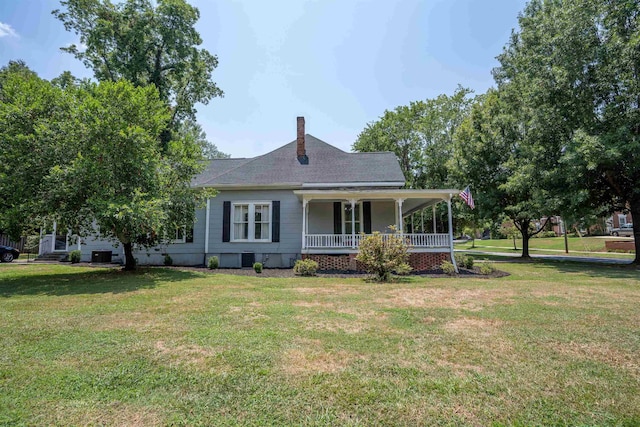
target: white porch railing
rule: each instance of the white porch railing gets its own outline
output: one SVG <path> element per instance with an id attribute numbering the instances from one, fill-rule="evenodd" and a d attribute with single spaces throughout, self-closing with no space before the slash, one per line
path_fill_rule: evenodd
<path id="1" fill-rule="evenodd" d="M 302 249 L 340 249 L 357 248 L 362 237 L 360 234 L 354 236 L 345 234 L 305 234 L 305 247 Z M 402 234 L 403 237 L 407 239 L 410 246 L 414 248 L 449 248 L 450 245 L 448 233 L 438 233 L 436 234 Z M 382 234 L 383 238 L 386 238 L 392 234 Z"/>

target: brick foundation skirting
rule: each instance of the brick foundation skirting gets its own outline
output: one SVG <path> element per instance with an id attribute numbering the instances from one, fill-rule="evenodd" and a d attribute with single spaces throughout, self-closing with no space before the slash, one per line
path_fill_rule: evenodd
<path id="1" fill-rule="evenodd" d="M 351 271 L 364 271 L 363 266 L 355 258 L 358 254 L 302 254 L 302 259 L 310 259 L 318 262 L 318 270 Z M 409 259 L 409 263 L 415 272 L 425 271 L 439 268 L 442 262 L 446 260 L 450 262 L 451 258 L 449 253 L 420 252 L 410 253 Z"/>

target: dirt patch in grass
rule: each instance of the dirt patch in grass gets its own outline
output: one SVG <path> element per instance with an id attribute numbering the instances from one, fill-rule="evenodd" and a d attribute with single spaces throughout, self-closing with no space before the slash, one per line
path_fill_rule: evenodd
<path id="1" fill-rule="evenodd" d="M 631 371 L 638 377 L 640 374 L 640 360 L 637 354 L 628 353 L 612 347 L 605 343 L 579 343 L 573 342 L 565 343 L 555 342 L 550 345 L 551 349 L 558 353 L 571 358 L 577 357 L 604 363 L 617 367 L 622 367 Z"/>
<path id="2" fill-rule="evenodd" d="M 364 320 L 340 319 L 335 318 L 315 319 L 311 319 L 306 316 L 296 316 L 296 321 L 304 325 L 304 329 L 310 331 L 325 331 L 337 333 L 339 332 L 349 334 L 356 334 L 362 332 L 368 325 Z"/>
<path id="3" fill-rule="evenodd" d="M 193 365 L 201 367 L 206 366 L 208 362 L 220 354 L 221 352 L 210 348 L 206 348 L 196 345 L 180 345 L 176 346 L 164 341 L 157 341 L 155 344 L 155 349 L 159 355 L 168 358 L 173 362 L 188 365 Z"/>
<path id="4" fill-rule="evenodd" d="M 444 325 L 444 329 L 450 332 L 476 335 L 480 335 L 484 337 L 488 337 L 496 334 L 497 331 L 502 322 L 495 320 L 477 319 L 464 317 L 455 320 Z"/>
<path id="5" fill-rule="evenodd" d="M 158 426 L 165 425 L 164 419 L 161 415 L 147 407 L 142 407 L 125 404 L 121 402 L 115 402 L 106 405 L 92 404 L 89 410 L 85 405 L 81 408 L 65 405 L 61 405 L 56 408 L 56 413 L 54 417 L 56 425 L 91 425 L 143 427 L 150 426 Z"/>
<path id="6" fill-rule="evenodd" d="M 330 352 L 323 349 L 319 340 L 308 340 L 302 339 L 298 341 L 298 347 L 287 350 L 283 353 L 281 364 L 281 370 L 287 374 L 292 375 L 298 375 L 324 373 L 334 373 L 342 371 L 348 367 L 351 363 L 357 360 L 366 360 L 364 356 L 355 354 L 342 350 Z"/>
<path id="7" fill-rule="evenodd" d="M 439 308 L 462 309 L 473 311 L 478 311 L 487 306 L 491 306 L 496 304 L 513 303 L 514 292 L 505 290 L 465 289 L 460 290 L 450 289 L 426 288 L 405 288 L 389 291 L 386 298 L 378 298 L 374 302 L 389 306 L 403 308 Z"/>

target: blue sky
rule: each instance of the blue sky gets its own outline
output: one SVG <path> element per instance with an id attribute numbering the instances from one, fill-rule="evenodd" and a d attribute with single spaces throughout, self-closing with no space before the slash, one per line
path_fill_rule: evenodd
<path id="1" fill-rule="evenodd" d="M 203 47 L 218 56 L 220 63 L 212 77 L 226 95 L 198 108 L 198 119 L 211 142 L 234 157 L 251 157 L 265 153 L 295 139 L 296 116 L 306 116 L 306 132 L 347 151 L 368 122 L 376 120 L 387 110 L 415 101 L 452 93 L 459 84 L 481 94 L 493 85 L 491 69 L 497 65 L 496 57 L 517 25 L 517 15 L 525 6 L 526 0 L 287 0 L 260 1 L 256 0 L 190 0 L 202 15 L 197 27 L 203 39 Z M 93 74 L 70 55 L 60 51 L 59 47 L 78 42 L 78 37 L 65 29 L 49 12 L 60 4 L 53 0 L 1 0 L 0 5 L 0 66 L 6 65 L 9 60 L 22 59 L 43 78 L 50 79 L 67 70 L 80 77 L 89 77 Z"/>

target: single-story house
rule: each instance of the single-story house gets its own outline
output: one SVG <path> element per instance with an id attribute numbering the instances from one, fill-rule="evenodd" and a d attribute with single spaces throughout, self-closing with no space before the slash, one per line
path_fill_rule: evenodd
<path id="1" fill-rule="evenodd" d="M 392 152 L 347 153 L 305 132 L 304 117 L 297 117 L 297 139 L 267 154 L 251 158 L 216 159 L 209 161 L 207 168 L 192 182 L 195 187 L 210 187 L 219 191 L 216 197 L 207 200 L 206 207 L 197 211 L 193 229 L 186 232 L 177 231 L 174 241 L 166 245 L 148 250 L 141 248 L 134 251 L 139 264 L 163 264 L 164 254 L 169 254 L 175 265 L 203 265 L 212 256 L 219 257 L 220 267 L 227 268 L 251 267 L 254 262 L 262 262 L 266 268 L 290 268 L 298 258 L 316 259 L 322 269 L 348 270 L 357 268 L 355 260 L 361 235 L 374 232 L 389 233 L 389 225 L 395 225 L 400 232 L 404 232 L 404 218 L 418 211 L 443 203 L 448 205 L 448 224 L 451 224 L 451 198 L 460 192 L 454 189 L 404 190 L 405 180 L 396 157 Z M 450 225 L 447 233 L 436 233 L 435 220 L 430 232 L 404 233 L 411 246 L 410 264 L 417 270 L 426 270 L 440 265 L 443 260 L 453 260 L 453 237 Z M 41 235 L 40 254 L 62 253 L 75 249 L 82 250 L 82 261 L 91 261 L 93 251 L 111 251 L 116 260 L 124 260 L 123 249 L 107 241 L 94 238 L 82 238 L 77 242 L 57 233 L 54 225 L 53 229 Z"/>

